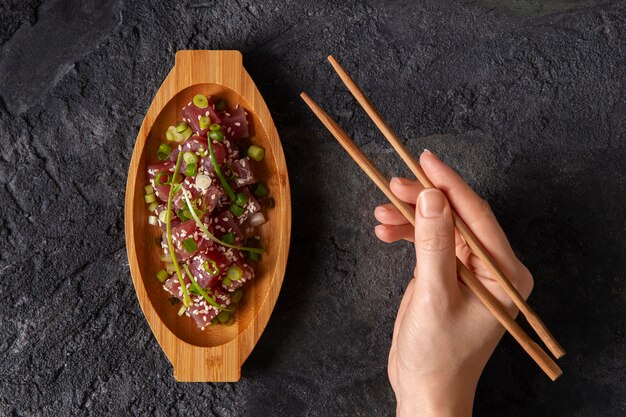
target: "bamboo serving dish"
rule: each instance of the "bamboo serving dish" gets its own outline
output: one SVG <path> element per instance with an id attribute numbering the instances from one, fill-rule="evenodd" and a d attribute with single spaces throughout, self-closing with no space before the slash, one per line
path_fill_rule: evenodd
<path id="1" fill-rule="evenodd" d="M 126 243 L 130 269 L 139 303 L 155 337 L 173 367 L 174 376 L 177 381 L 196 382 L 230 382 L 239 380 L 243 363 L 251 352 L 268 322 L 282 284 L 288 255 L 291 224 L 291 207 L 289 183 L 284 155 L 278 134 L 265 102 L 242 64 L 242 54 L 238 51 L 178 51 L 173 68 L 157 92 L 140 128 L 130 164 L 125 199 L 125 221 Z M 244 295 L 231 326 L 217 325 L 209 326 L 202 332 L 190 318 L 177 316 L 178 306 L 173 306 L 167 301 L 170 297 L 154 275 L 163 268 L 160 258 L 160 228 L 148 224 L 149 213 L 144 200 L 144 187 L 147 182 L 146 166 L 156 161 L 156 151 L 168 126 L 180 119 L 180 110 L 198 93 L 226 100 L 230 109 L 238 104 L 247 111 L 252 141 L 266 149 L 264 161 L 255 170 L 259 178 L 266 182 L 275 201 L 275 207 L 264 210 L 268 221 L 257 229 L 266 252 L 254 266 L 256 277 L 244 287 Z"/>

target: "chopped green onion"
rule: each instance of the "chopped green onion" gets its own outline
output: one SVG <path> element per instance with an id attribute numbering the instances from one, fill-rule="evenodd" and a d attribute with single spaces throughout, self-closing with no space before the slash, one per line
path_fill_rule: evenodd
<path id="1" fill-rule="evenodd" d="M 207 129 L 211 123 L 211 121 L 209 117 L 207 116 L 201 116 L 199 119 L 199 125 L 200 129 Z"/>
<path id="2" fill-rule="evenodd" d="M 209 152 L 207 149 L 202 146 L 200 148 L 199 146 L 198 152 L 201 157 L 204 158 L 208 156 Z"/>
<path id="3" fill-rule="evenodd" d="M 158 159 L 162 161 L 167 160 L 171 151 L 171 146 L 168 144 L 161 144 L 158 149 L 157 154 L 157 159 Z"/>
<path id="4" fill-rule="evenodd" d="M 267 187 L 263 182 L 259 182 L 252 187 L 253 193 L 256 197 L 262 198 L 266 196 L 268 192 L 268 188 Z"/>
<path id="5" fill-rule="evenodd" d="M 151 225 L 156 226 L 160 225 L 158 223 L 158 220 L 156 216 L 149 216 L 148 219 L 148 223 Z"/>
<path id="6" fill-rule="evenodd" d="M 219 100 L 215 105 L 216 109 L 219 111 L 224 111 L 227 109 L 227 105 L 225 101 L 223 100 Z"/>
<path id="7" fill-rule="evenodd" d="M 224 234 L 221 238 L 221 240 L 225 243 L 229 244 L 233 244 L 235 240 L 235 236 L 234 233 L 230 232 L 231 233 Z"/>
<path id="8" fill-rule="evenodd" d="M 176 212 L 176 213 L 178 217 L 179 217 L 181 221 L 185 222 L 186 221 L 190 219 L 186 216 L 186 211 L 182 209 L 181 209 Z"/>
<path id="9" fill-rule="evenodd" d="M 171 258 L 169 254 L 163 254 L 160 258 L 161 261 L 164 262 L 171 262 Z"/>
<path id="10" fill-rule="evenodd" d="M 148 206 L 148 210 L 151 212 L 155 211 L 158 206 L 158 202 L 155 201 L 155 202 L 150 203 Z"/>
<path id="11" fill-rule="evenodd" d="M 173 274 L 177 272 L 175 267 L 173 263 L 170 263 L 166 264 L 166 270 L 168 274 Z"/>
<path id="12" fill-rule="evenodd" d="M 222 285 L 225 287 L 230 287 L 232 285 L 232 281 L 229 278 L 225 277 L 222 281 Z"/>
<path id="13" fill-rule="evenodd" d="M 186 140 L 190 138 L 192 136 L 193 132 L 192 128 L 188 126 L 182 133 L 183 139 Z"/>
<path id="14" fill-rule="evenodd" d="M 185 131 L 188 127 L 188 124 L 185 122 L 179 122 L 175 127 L 177 132 L 181 133 Z"/>
<path id="15" fill-rule="evenodd" d="M 193 164 L 197 163 L 198 159 L 197 155 L 193 152 L 189 151 L 185 151 L 187 152 L 184 152 L 183 157 L 184 161 L 189 164 Z"/>
<path id="16" fill-rule="evenodd" d="M 256 145 L 253 145 L 248 148 L 247 155 L 252 159 L 258 162 L 259 161 L 263 160 L 265 154 L 265 150 L 261 147 Z"/>
<path id="17" fill-rule="evenodd" d="M 162 223 L 166 223 L 167 221 L 167 210 L 162 210 L 159 214 L 159 219 Z"/>
<path id="18" fill-rule="evenodd" d="M 215 123 L 209 126 L 210 131 L 221 131 L 221 126 L 219 124 Z"/>
<path id="19" fill-rule="evenodd" d="M 192 288 L 193 288 L 210 304 L 216 308 L 221 310 L 223 308 L 214 298 L 209 296 L 199 285 L 196 280 L 191 273 L 187 265 L 183 265 L 187 275 L 190 279 L 192 284 Z"/>
<path id="20" fill-rule="evenodd" d="M 220 142 L 224 139 L 224 136 L 220 129 L 216 131 L 211 131 L 209 134 L 210 139 Z"/>
<path id="21" fill-rule="evenodd" d="M 193 253 L 197 251 L 198 247 L 196 242 L 195 242 L 193 238 L 188 238 L 184 240 L 183 239 L 182 244 L 183 248 L 189 253 Z"/>
<path id="22" fill-rule="evenodd" d="M 149 194 L 144 196 L 146 203 L 150 204 L 156 201 L 156 197 L 155 194 Z"/>
<path id="23" fill-rule="evenodd" d="M 186 311 L 188 307 L 189 306 L 183 305 L 182 305 L 178 311 L 177 314 L 178 316 L 182 316 Z"/>
<path id="24" fill-rule="evenodd" d="M 248 201 L 249 199 L 247 194 L 243 192 L 241 192 L 236 194 L 236 198 L 234 202 L 237 205 L 241 207 L 244 207 Z"/>
<path id="25" fill-rule="evenodd" d="M 171 218 L 172 202 L 174 194 L 174 188 L 172 185 L 168 198 L 166 224 L 166 233 L 169 252 L 172 259 L 172 262 L 176 271 L 183 294 L 183 301 L 184 307 L 190 306 L 191 302 L 188 291 L 183 279 L 182 273 L 178 264 L 175 254 L 171 231 Z M 182 152 L 179 152 L 174 172 L 178 173 L 182 159 Z"/>
<path id="26" fill-rule="evenodd" d="M 243 296 L 243 291 L 240 289 L 238 289 L 232 293 L 231 298 L 231 302 L 237 304 L 235 303 L 239 303 Z"/>
<path id="27" fill-rule="evenodd" d="M 188 176 L 193 176 L 197 175 L 197 165 L 194 163 L 190 164 L 188 164 L 185 170 L 185 175 Z"/>
<path id="28" fill-rule="evenodd" d="M 169 182 L 170 178 L 170 176 L 165 172 L 160 172 L 156 175 L 155 180 L 155 184 L 158 185 L 163 185 Z"/>
<path id="29" fill-rule="evenodd" d="M 226 278 L 230 279 L 232 281 L 236 281 L 240 280 L 243 276 L 243 271 L 239 266 L 235 264 L 236 265 L 231 265 L 227 271 L 226 276 Z"/>
<path id="30" fill-rule="evenodd" d="M 162 283 L 166 281 L 168 277 L 168 273 L 164 270 L 160 270 L 156 275 L 157 279 Z"/>
<path id="31" fill-rule="evenodd" d="M 251 252 L 246 252 L 246 257 L 251 261 L 256 262 L 260 260 L 261 256 L 260 254 Z"/>
<path id="32" fill-rule="evenodd" d="M 200 108 L 204 108 L 208 107 L 208 99 L 206 95 L 202 94 L 198 94 L 193 97 L 193 103 L 196 107 Z"/>
<path id="33" fill-rule="evenodd" d="M 218 321 L 222 322 L 220 323 L 225 323 L 230 319 L 231 315 L 226 311 L 221 311 L 217 316 Z"/>
<path id="34" fill-rule="evenodd" d="M 245 210 L 244 208 L 239 206 L 235 204 L 231 204 L 230 208 L 229 206 L 229 210 L 234 216 L 238 217 L 244 214 Z"/>
<path id="35" fill-rule="evenodd" d="M 203 263 L 203 267 L 205 271 L 212 275 L 217 275 L 220 273 L 220 269 L 216 262 L 214 260 L 210 259 L 206 259 Z"/>
<path id="36" fill-rule="evenodd" d="M 209 140 L 208 143 L 210 154 L 211 160 L 213 164 L 216 173 L 219 179 L 222 186 L 228 195 L 231 200 L 235 200 L 236 196 L 234 192 L 223 175 L 218 163 L 217 163 L 211 140 Z"/>
<path id="37" fill-rule="evenodd" d="M 169 126 L 166 132 L 166 139 L 169 141 L 182 142 L 184 139 L 184 135 L 177 131 L 177 130 L 175 126 Z"/>
<path id="38" fill-rule="evenodd" d="M 153 187 L 149 184 L 144 187 L 146 196 L 147 195 L 155 193 Z"/>
<path id="39" fill-rule="evenodd" d="M 204 233 L 205 237 L 223 246 L 244 251 L 263 253 L 266 251 L 261 248 L 251 248 L 233 245 L 228 243 L 224 242 L 213 235 L 206 227 L 202 222 L 196 213 L 187 194 L 187 191 L 183 189 L 183 196 L 187 204 L 190 209 L 190 213 L 197 225 L 201 230 Z"/>

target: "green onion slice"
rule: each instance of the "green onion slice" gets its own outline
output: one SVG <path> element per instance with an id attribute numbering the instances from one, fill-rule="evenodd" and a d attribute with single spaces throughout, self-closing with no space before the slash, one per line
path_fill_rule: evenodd
<path id="1" fill-rule="evenodd" d="M 185 122 L 179 122 L 175 127 L 177 132 L 180 133 L 184 132 L 188 127 L 188 124 Z"/>
<path id="2" fill-rule="evenodd" d="M 206 272 L 210 273 L 212 275 L 217 275 L 220 273 L 220 269 L 216 262 L 214 260 L 210 259 L 206 259 L 203 263 L 203 268 L 204 268 Z"/>
<path id="3" fill-rule="evenodd" d="M 226 277 L 232 281 L 236 281 L 240 280 L 243 276 L 243 270 L 237 265 L 231 265 L 227 271 L 226 276 Z"/>
<path id="4" fill-rule="evenodd" d="M 210 131 L 221 131 L 221 126 L 219 124 L 215 123 L 209 126 Z"/>
<path id="5" fill-rule="evenodd" d="M 196 107 L 201 108 L 207 108 L 208 106 L 208 99 L 206 95 L 202 94 L 198 94 L 193 97 L 193 103 Z"/>
<path id="6" fill-rule="evenodd" d="M 265 151 L 262 147 L 256 145 L 253 145 L 248 148 L 247 155 L 252 159 L 258 162 L 264 159 Z"/>
<path id="7" fill-rule="evenodd" d="M 207 116 L 200 116 L 199 121 L 199 125 L 200 129 L 207 129 L 209 126 L 211 122 L 210 118 Z"/>
<path id="8" fill-rule="evenodd" d="M 244 251 L 259 253 L 261 254 L 265 252 L 265 250 L 261 248 L 252 248 L 239 246 L 226 243 L 222 241 L 209 232 L 196 213 L 190 200 L 187 194 L 187 190 L 182 189 L 183 195 L 190 209 L 190 213 L 197 225 L 205 235 L 209 239 L 223 246 Z"/>
<path id="9" fill-rule="evenodd" d="M 189 253 L 193 253 L 197 251 L 198 247 L 196 242 L 195 242 L 193 238 L 188 238 L 184 240 L 183 239 L 182 244 L 184 249 Z"/>
<path id="10" fill-rule="evenodd" d="M 230 205 L 229 210 L 234 216 L 239 217 L 244 214 L 245 210 L 244 208 L 236 204 L 231 204 L 231 207 Z"/>
<path id="11" fill-rule="evenodd" d="M 163 185 L 169 182 L 170 178 L 168 173 L 164 172 L 160 172 L 156 175 L 155 180 L 155 184 L 158 185 Z"/>
<path id="12" fill-rule="evenodd" d="M 157 279 L 162 283 L 166 281 L 168 277 L 168 273 L 164 270 L 160 270 L 156 275 Z"/>
<path id="13" fill-rule="evenodd" d="M 209 135 L 210 139 L 220 142 L 223 141 L 224 137 L 223 132 L 222 134 L 221 130 L 218 130 L 214 131 L 210 131 Z"/>
<path id="14" fill-rule="evenodd" d="M 184 282 L 183 276 L 178 263 L 176 257 L 172 240 L 171 223 L 172 202 L 174 194 L 174 188 L 173 184 L 170 188 L 170 192 L 168 197 L 166 223 L 166 233 L 168 246 L 173 265 L 176 271 L 183 294 L 183 307 L 188 307 L 192 303 L 186 286 Z M 182 151 L 179 152 L 174 172 L 178 172 L 182 159 Z"/>

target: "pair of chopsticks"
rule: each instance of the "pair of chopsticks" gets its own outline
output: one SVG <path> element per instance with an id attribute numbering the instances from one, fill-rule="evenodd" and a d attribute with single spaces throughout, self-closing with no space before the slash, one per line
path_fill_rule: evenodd
<path id="1" fill-rule="evenodd" d="M 561 375 L 562 371 L 552 358 L 536 343 L 525 332 L 508 313 L 502 304 L 489 292 L 478 278 L 457 258 L 457 270 L 461 279 L 467 286 L 549 377 L 554 381 Z M 489 269 L 541 339 L 556 358 L 562 357 L 566 353 L 543 323 L 496 264 L 491 256 L 453 208 L 452 213 L 455 226 L 475 254 Z M 300 96 L 324 125 L 363 170 L 413 226 L 415 226 L 414 209 L 408 204 L 398 199 L 390 190 L 388 180 L 356 145 L 341 127 L 320 108 L 304 91 Z M 328 56 L 328 60 L 352 94 L 424 187 L 435 188 L 429 179 L 419 164 L 408 151 L 354 81 L 332 56 Z"/>

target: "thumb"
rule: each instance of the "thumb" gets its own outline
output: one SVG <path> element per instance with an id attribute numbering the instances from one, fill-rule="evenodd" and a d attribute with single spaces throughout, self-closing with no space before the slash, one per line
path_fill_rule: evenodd
<path id="1" fill-rule="evenodd" d="M 417 198 L 416 211 L 415 241 L 416 259 L 416 293 L 420 293 L 435 295 L 437 300 L 441 300 L 445 297 L 454 297 L 459 291 L 456 270 L 455 239 L 454 228 L 450 206 L 445 196 L 439 189 L 430 188 L 421 191 Z"/>

